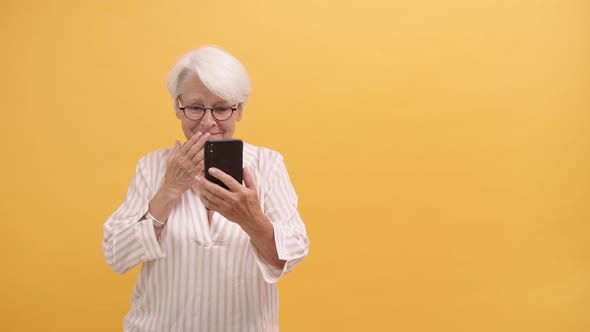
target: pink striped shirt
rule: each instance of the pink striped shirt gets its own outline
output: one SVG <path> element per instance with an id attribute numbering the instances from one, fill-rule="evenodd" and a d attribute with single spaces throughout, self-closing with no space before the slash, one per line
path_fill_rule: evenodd
<path id="1" fill-rule="evenodd" d="M 108 265 L 117 273 L 125 273 L 138 264 L 143 263 L 131 300 L 131 308 L 124 320 L 124 331 L 278 331 L 278 294 L 276 283 L 284 273 L 291 271 L 307 254 L 309 245 L 304 225 L 297 210 L 297 197 L 280 154 L 271 150 L 244 144 L 243 165 L 249 168 L 257 188 L 262 208 L 273 224 L 276 246 L 279 258 L 288 261 L 282 270 L 272 266 L 262 259 L 246 234 L 239 226 L 214 212 L 209 226 L 206 209 L 193 189 L 188 190 L 179 199 L 159 237 L 155 237 L 152 224 L 146 220 L 140 221 L 148 209 L 148 204 L 162 183 L 171 149 L 164 149 L 153 152 L 140 159 L 124 202 L 104 224 L 103 251 Z"/>

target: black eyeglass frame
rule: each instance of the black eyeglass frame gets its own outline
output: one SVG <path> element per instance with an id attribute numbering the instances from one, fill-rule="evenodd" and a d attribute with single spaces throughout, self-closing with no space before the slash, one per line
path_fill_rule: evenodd
<path id="1" fill-rule="evenodd" d="M 233 116 L 234 112 L 238 109 L 239 103 L 234 106 L 230 106 L 222 105 L 211 107 L 206 107 L 202 105 L 192 104 L 182 107 L 179 98 L 178 101 L 179 108 L 187 119 L 195 121 L 201 120 L 205 115 L 208 109 L 211 113 L 214 119 L 218 121 L 224 121 L 228 120 Z M 201 117 L 200 117 L 196 119 L 191 118 L 186 114 L 185 109 L 189 107 L 195 107 L 193 106 L 197 106 L 203 109 L 203 113 L 202 113 Z M 220 107 L 229 107 L 231 111 L 231 113 L 227 118 L 223 119 L 219 119 L 215 114 L 214 110 Z"/>

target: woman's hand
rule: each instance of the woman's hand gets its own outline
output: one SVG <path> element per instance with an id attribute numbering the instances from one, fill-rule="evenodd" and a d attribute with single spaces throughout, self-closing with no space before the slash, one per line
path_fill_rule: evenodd
<path id="1" fill-rule="evenodd" d="M 162 185 L 150 202 L 148 208 L 149 213 L 160 222 L 166 222 L 179 197 L 192 186 L 196 184 L 195 180 L 195 176 L 203 174 L 204 166 L 203 157 L 204 159 L 204 144 L 210 135 L 208 133 L 204 135 L 197 133 L 190 138 L 183 146 L 177 141 L 167 162 L 167 167 L 165 177 Z M 158 238 L 163 228 L 154 225 L 155 236 Z"/>
<path id="2" fill-rule="evenodd" d="M 204 136 L 199 132 L 191 137 L 183 146 L 177 141 L 169 158 L 167 164 L 167 169 L 162 187 L 180 197 L 183 193 L 194 185 L 196 176 L 204 174 L 204 145 L 210 135 L 207 132 Z"/>
<path id="3" fill-rule="evenodd" d="M 228 186 L 229 190 L 227 190 L 218 185 L 207 180 L 201 176 L 197 177 L 197 181 L 200 192 L 200 198 L 206 208 L 218 212 L 226 218 L 238 224 L 243 227 L 254 227 L 256 223 L 263 221 L 266 217 L 263 213 L 260 204 L 255 184 L 247 168 L 243 169 L 244 186 L 237 182 L 233 177 L 218 169 L 214 168 L 210 168 L 209 173 L 213 176 L 221 181 Z"/>
<path id="4" fill-rule="evenodd" d="M 208 181 L 202 176 L 197 176 L 197 182 L 200 189 L 200 196 L 201 200 L 207 208 L 219 213 L 229 220 L 239 224 L 249 237 L 263 259 L 279 269 L 283 269 L 286 261 L 280 259 L 276 248 L 273 225 L 267 216 L 263 212 L 259 200 L 256 187 L 250 173 L 246 167 L 243 171 L 244 187 L 231 176 L 218 169 L 210 168 L 208 173 L 220 180 L 230 188 L 227 190 L 218 185 Z"/>

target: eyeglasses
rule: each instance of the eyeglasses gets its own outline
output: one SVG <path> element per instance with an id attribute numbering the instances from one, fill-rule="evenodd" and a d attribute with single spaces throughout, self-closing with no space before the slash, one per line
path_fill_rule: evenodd
<path id="1" fill-rule="evenodd" d="M 212 115 L 216 120 L 220 121 L 224 121 L 229 119 L 238 108 L 238 103 L 235 107 L 229 106 L 217 106 L 208 108 L 200 105 L 189 105 L 182 107 L 178 99 L 179 108 L 184 114 L 187 119 L 194 120 L 199 120 L 203 118 L 207 110 L 210 110 Z"/>

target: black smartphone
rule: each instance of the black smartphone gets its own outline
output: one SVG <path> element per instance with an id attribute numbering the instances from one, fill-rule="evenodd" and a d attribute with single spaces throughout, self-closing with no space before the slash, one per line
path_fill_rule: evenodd
<path id="1" fill-rule="evenodd" d="M 221 170 L 234 178 L 238 183 L 242 184 L 242 178 L 243 142 L 239 139 L 226 139 L 222 140 L 218 140 L 206 141 L 205 146 L 205 156 L 204 160 L 205 164 L 205 178 L 229 190 L 227 186 L 219 180 L 208 173 L 209 168 L 214 167 Z"/>

